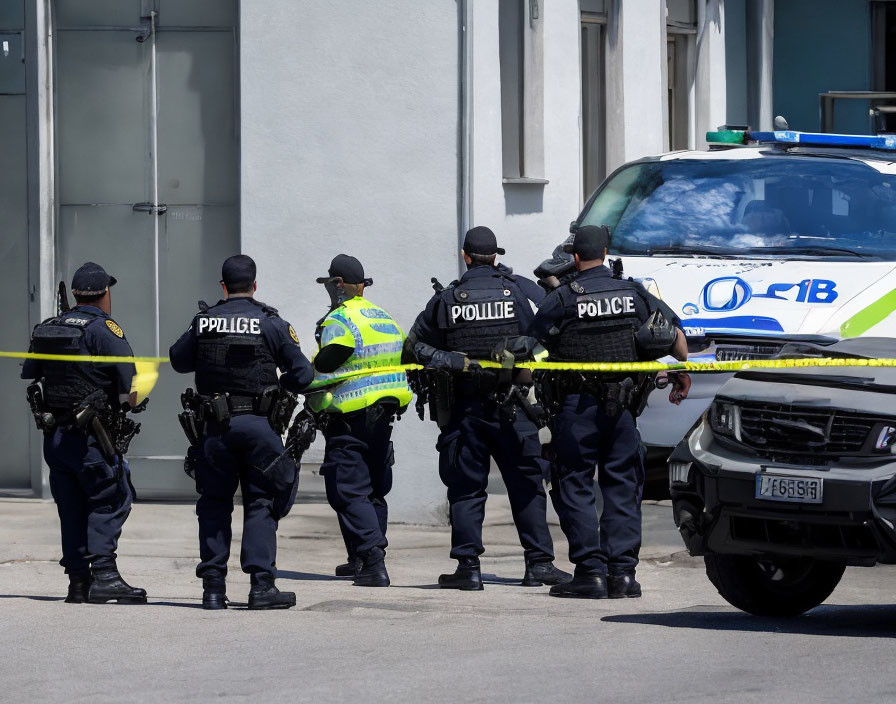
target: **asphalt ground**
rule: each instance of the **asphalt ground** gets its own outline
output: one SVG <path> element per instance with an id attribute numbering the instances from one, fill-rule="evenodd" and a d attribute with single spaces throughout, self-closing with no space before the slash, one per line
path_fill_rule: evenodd
<path id="1" fill-rule="evenodd" d="M 388 563 L 394 586 L 387 589 L 363 589 L 330 575 L 344 554 L 335 519 L 326 504 L 302 503 L 282 523 L 279 543 L 280 587 L 297 592 L 298 607 L 284 612 L 250 612 L 237 603 L 228 611 L 208 612 L 200 608 L 201 582 L 193 575 L 197 556 L 195 515 L 188 504 L 136 504 L 121 541 L 119 565 L 127 580 L 148 590 L 151 602 L 145 606 L 63 604 L 66 580 L 59 565 L 58 524 L 52 502 L 0 499 L 0 701 L 83 702 L 277 701 L 326 702 L 705 702 L 891 702 L 896 700 L 896 677 L 893 666 L 896 607 L 892 596 L 896 567 L 851 568 L 827 604 L 796 620 L 756 619 L 727 606 L 705 577 L 701 561 L 683 553 L 667 504 L 645 504 L 645 540 L 639 577 L 645 588 L 642 599 L 584 601 L 549 598 L 546 588 L 522 588 L 523 561 L 504 496 L 489 498 L 483 568 L 487 583 L 482 593 L 439 590 L 435 585 L 438 573 L 450 570 L 447 528 L 397 525 L 390 527 Z M 232 601 L 245 603 L 249 582 L 233 559 L 228 590 Z M 553 525 L 558 555 L 566 555 L 561 533 Z"/>

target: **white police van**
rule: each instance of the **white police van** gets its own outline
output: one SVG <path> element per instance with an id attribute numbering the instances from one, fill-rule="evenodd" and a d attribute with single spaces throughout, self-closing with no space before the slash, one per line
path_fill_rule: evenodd
<path id="1" fill-rule="evenodd" d="M 862 136 L 802 133 L 792 131 L 758 132 L 722 130 L 706 134 L 711 150 L 676 152 L 631 162 L 616 170 L 591 197 L 570 231 L 584 225 L 609 225 L 612 233 L 610 255 L 622 257 L 626 275 L 639 279 L 678 313 L 688 338 L 691 356 L 727 360 L 764 358 L 778 352 L 786 335 L 846 338 L 867 335 L 896 337 L 896 168 L 896 135 Z M 647 446 L 673 447 L 701 415 L 727 375 L 695 375 L 690 397 L 681 407 L 670 406 L 656 391 L 639 424 Z"/>

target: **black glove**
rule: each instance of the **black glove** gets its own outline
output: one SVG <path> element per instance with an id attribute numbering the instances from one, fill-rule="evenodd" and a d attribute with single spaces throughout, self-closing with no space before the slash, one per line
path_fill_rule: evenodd
<path id="1" fill-rule="evenodd" d="M 515 361 L 522 361 L 531 360 L 536 349 L 540 347 L 540 343 L 536 338 L 529 336 L 518 336 L 506 339 L 502 342 L 495 345 L 492 350 L 490 356 L 492 360 L 501 363 L 504 359 L 504 352 L 508 352 L 513 356 Z"/>
<path id="2" fill-rule="evenodd" d="M 125 409 L 132 413 L 140 413 L 145 411 L 148 405 L 149 399 L 148 397 L 141 402 L 132 408 L 125 404 Z"/>

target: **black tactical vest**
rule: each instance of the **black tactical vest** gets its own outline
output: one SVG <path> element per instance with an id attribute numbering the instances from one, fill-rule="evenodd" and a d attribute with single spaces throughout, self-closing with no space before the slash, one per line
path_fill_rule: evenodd
<path id="1" fill-rule="evenodd" d="M 278 384 L 277 366 L 273 355 L 262 333 L 262 322 L 265 318 L 277 316 L 275 310 L 256 303 L 250 308 L 241 305 L 239 310 L 228 310 L 225 303 L 201 312 L 195 319 L 195 333 L 197 341 L 197 353 L 195 378 L 198 392 L 203 395 L 222 393 L 250 396 L 258 395 L 267 387 Z"/>
<path id="2" fill-rule="evenodd" d="M 628 288 L 600 289 L 601 281 L 587 281 L 572 280 L 561 292 L 565 313 L 558 340 L 552 345 L 550 359 L 556 361 L 599 362 L 626 362 L 638 360 L 635 342 L 635 333 L 641 324 L 636 301 L 637 291 Z"/>
<path id="3" fill-rule="evenodd" d="M 473 278 L 461 282 L 445 291 L 442 298 L 439 325 L 446 331 L 447 350 L 466 353 L 470 357 L 476 359 L 488 358 L 492 349 L 507 338 L 521 334 L 519 306 L 524 302 L 522 295 L 516 295 L 516 286 L 511 279 L 499 274 L 491 276 Z"/>
<path id="4" fill-rule="evenodd" d="M 46 361 L 42 363 L 44 395 L 48 408 L 54 412 L 67 412 L 100 387 L 97 383 L 88 376 L 86 364 L 81 363 L 57 361 Z M 96 319 L 96 315 L 83 311 L 77 311 L 44 321 L 34 329 L 30 346 L 34 352 L 44 354 L 85 355 L 90 353 L 84 342 L 84 328 Z"/>

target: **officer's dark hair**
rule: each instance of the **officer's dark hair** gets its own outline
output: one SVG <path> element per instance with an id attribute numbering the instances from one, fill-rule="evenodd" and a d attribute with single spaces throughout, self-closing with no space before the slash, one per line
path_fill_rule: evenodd
<path id="1" fill-rule="evenodd" d="M 228 294 L 236 294 L 249 293 L 253 292 L 253 287 L 255 282 L 254 281 L 247 284 L 229 284 L 224 283 L 225 288 Z"/>
<path id="2" fill-rule="evenodd" d="M 106 292 L 104 291 L 101 293 L 88 295 L 78 294 L 74 294 L 74 297 L 77 304 L 82 304 L 89 305 L 97 302 L 102 299 Z"/>
<path id="3" fill-rule="evenodd" d="M 489 255 L 474 253 L 473 254 L 467 253 L 467 256 L 470 258 L 473 265 L 494 265 L 496 258 L 496 254 L 491 254 Z"/>

